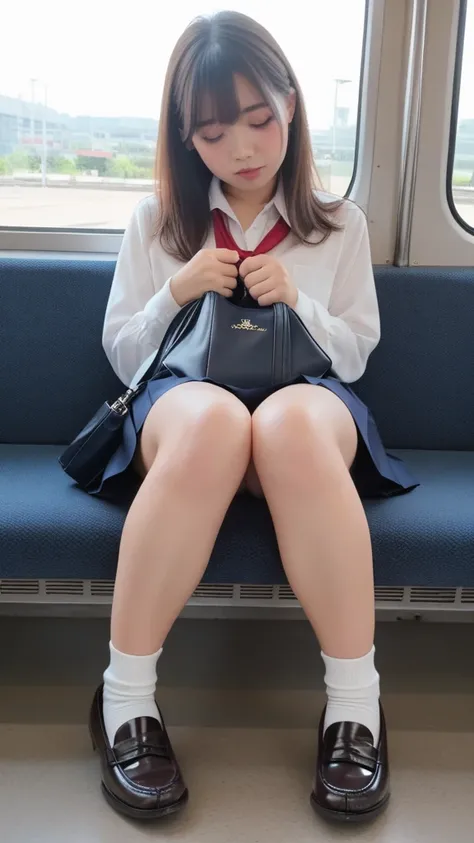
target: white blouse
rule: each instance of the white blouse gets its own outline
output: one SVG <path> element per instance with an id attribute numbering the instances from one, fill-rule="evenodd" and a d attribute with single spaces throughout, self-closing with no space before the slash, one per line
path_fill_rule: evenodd
<path id="1" fill-rule="evenodd" d="M 303 246 L 292 233 L 271 252 L 286 268 L 299 292 L 295 309 L 319 344 L 331 358 L 334 371 L 342 381 L 352 382 L 360 378 L 366 368 L 367 360 L 380 339 L 380 323 L 366 222 L 363 212 L 352 202 L 344 201 L 335 218 L 343 227 L 341 231 L 333 232 L 324 243 Z M 126 385 L 135 385 L 147 369 L 171 322 L 180 309 L 170 291 L 170 279 L 184 264 L 165 252 L 156 235 L 156 198 L 152 196 L 138 203 L 126 230 L 118 258 L 105 316 L 103 332 L 103 347 L 115 372 Z M 210 190 L 210 208 L 219 208 L 228 215 L 230 231 L 240 249 L 254 250 L 281 215 L 288 223 L 288 216 L 281 184 L 274 196 L 257 217 L 249 229 L 244 232 L 224 195 L 219 180 L 213 179 Z M 214 234 L 211 228 L 204 248 L 215 248 Z M 319 192 L 322 201 L 332 202 L 335 197 Z"/>

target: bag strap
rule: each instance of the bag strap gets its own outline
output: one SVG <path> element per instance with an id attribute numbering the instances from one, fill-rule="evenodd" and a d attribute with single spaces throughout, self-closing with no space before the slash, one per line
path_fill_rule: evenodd
<path id="1" fill-rule="evenodd" d="M 162 361 L 166 356 L 180 340 L 183 334 L 187 329 L 190 322 L 194 317 L 197 310 L 202 307 L 203 298 L 191 301 L 180 310 L 173 320 L 168 329 L 156 355 L 144 377 L 150 379 L 160 367 Z"/>
<path id="2" fill-rule="evenodd" d="M 129 388 L 110 405 L 110 408 L 124 416 L 128 410 L 128 407 L 135 397 L 140 394 L 159 369 L 163 358 L 171 349 L 180 337 L 185 324 L 187 324 L 192 315 L 193 308 L 199 303 L 199 300 L 192 302 L 185 306 L 188 308 L 188 313 L 183 313 L 184 308 L 179 311 L 178 315 L 180 319 L 175 318 L 168 328 L 164 338 L 147 369 L 138 384 Z"/>

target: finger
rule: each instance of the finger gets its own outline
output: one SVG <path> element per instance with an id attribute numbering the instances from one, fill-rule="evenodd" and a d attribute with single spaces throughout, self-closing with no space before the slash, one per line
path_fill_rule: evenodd
<path id="1" fill-rule="evenodd" d="M 255 286 L 271 278 L 271 267 L 265 266 L 248 274 L 245 279 L 245 285 L 249 291 Z"/>
<path id="2" fill-rule="evenodd" d="M 235 265 L 231 264 L 222 263 L 219 267 L 219 271 L 222 275 L 226 277 L 237 278 L 238 274 L 238 270 Z"/>
<path id="3" fill-rule="evenodd" d="M 228 298 L 232 297 L 233 293 L 233 291 L 227 288 L 223 288 L 220 292 L 224 297 Z"/>
<path id="4" fill-rule="evenodd" d="M 223 286 L 231 290 L 235 290 L 237 286 L 237 278 L 222 277 L 221 282 Z"/>
<path id="5" fill-rule="evenodd" d="M 280 296 L 277 290 L 274 289 L 267 293 L 262 295 L 258 299 L 258 304 L 263 307 L 271 305 L 281 300 Z"/>
<path id="6" fill-rule="evenodd" d="M 266 295 L 275 289 L 275 285 L 272 279 L 267 279 L 255 285 L 250 289 L 250 295 L 257 301 L 262 295 Z"/>
<path id="7" fill-rule="evenodd" d="M 222 275 L 216 275 L 212 280 L 212 287 L 215 291 L 219 292 L 225 289 L 232 291 L 236 288 L 238 282 L 236 278 L 227 277 Z"/>
<path id="8" fill-rule="evenodd" d="M 268 262 L 268 256 L 264 254 L 260 255 L 255 255 L 245 259 L 242 263 L 240 267 L 240 274 L 244 279 L 248 274 L 261 268 Z"/>
<path id="9" fill-rule="evenodd" d="M 215 250 L 218 260 L 225 263 L 235 264 L 239 259 L 239 255 L 237 251 L 233 250 L 225 249 L 221 248 Z"/>

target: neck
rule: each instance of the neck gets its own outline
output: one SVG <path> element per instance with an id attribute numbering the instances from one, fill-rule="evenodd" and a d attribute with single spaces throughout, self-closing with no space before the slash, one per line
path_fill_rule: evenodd
<path id="1" fill-rule="evenodd" d="M 268 203 L 275 193 L 277 184 L 277 177 L 275 176 L 267 185 L 255 191 L 241 190 L 233 186 L 225 184 L 222 185 L 223 191 L 231 206 L 233 201 L 240 205 L 245 205 L 251 208 L 262 208 Z"/>
<path id="2" fill-rule="evenodd" d="M 226 184 L 222 184 L 223 191 L 232 209 L 236 215 L 244 230 L 246 230 L 273 196 L 275 192 L 277 183 L 277 176 L 269 183 L 260 189 L 253 191 L 242 191 L 237 188 Z"/>

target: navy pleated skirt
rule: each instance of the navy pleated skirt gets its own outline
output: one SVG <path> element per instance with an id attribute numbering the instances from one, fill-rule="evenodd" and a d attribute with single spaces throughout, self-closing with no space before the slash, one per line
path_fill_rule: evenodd
<path id="1" fill-rule="evenodd" d="M 298 383 L 308 383 L 329 389 L 343 401 L 351 413 L 358 430 L 358 449 L 351 471 L 352 478 L 361 497 L 386 497 L 407 492 L 419 485 L 400 459 L 387 453 L 383 445 L 371 412 L 350 388 L 333 377 L 313 378 L 304 376 L 298 379 Z M 124 422 L 122 440 L 109 461 L 98 485 L 89 490 L 89 494 L 110 496 L 114 494 L 114 487 L 122 487 L 127 476 L 136 481 L 138 476 L 130 468 L 137 444 L 137 439 L 150 409 L 161 396 L 177 385 L 194 380 L 165 373 L 150 381 L 144 391 L 133 401 Z M 275 388 L 242 389 L 231 387 L 224 387 L 243 402 L 251 414 L 267 398 L 275 392 Z M 205 382 L 213 382 L 205 378 Z"/>

